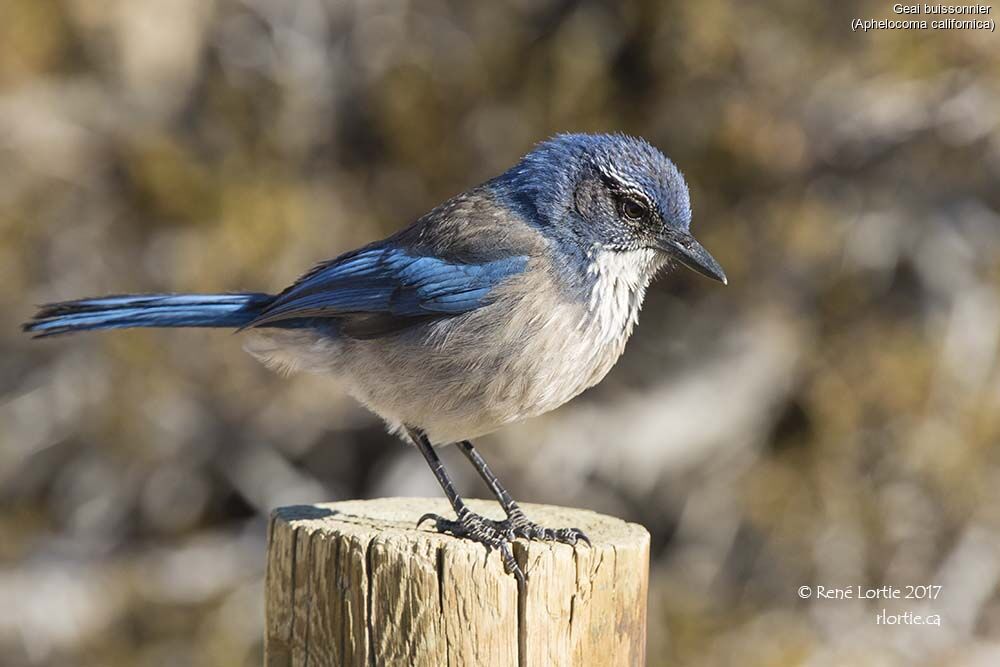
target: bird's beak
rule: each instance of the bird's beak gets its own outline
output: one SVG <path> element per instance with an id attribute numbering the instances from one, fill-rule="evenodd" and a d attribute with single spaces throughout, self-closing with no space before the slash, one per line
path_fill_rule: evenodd
<path id="1" fill-rule="evenodd" d="M 727 285 L 727 279 L 721 266 L 699 242 L 687 232 L 672 230 L 668 230 L 659 237 L 659 248 L 673 257 L 690 269 L 702 275 Z"/>

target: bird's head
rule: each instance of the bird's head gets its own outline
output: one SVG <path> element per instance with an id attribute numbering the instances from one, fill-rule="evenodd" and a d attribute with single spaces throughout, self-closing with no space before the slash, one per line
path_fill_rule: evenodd
<path id="1" fill-rule="evenodd" d="M 613 253 L 631 253 L 648 259 L 655 269 L 672 259 L 707 277 L 726 283 L 724 270 L 690 233 L 691 210 L 688 188 L 682 175 L 675 165 L 658 150 L 644 140 L 619 134 L 564 134 L 542 143 L 500 179 L 510 194 L 515 196 L 546 233 L 561 242 L 587 252 L 597 249 Z"/>

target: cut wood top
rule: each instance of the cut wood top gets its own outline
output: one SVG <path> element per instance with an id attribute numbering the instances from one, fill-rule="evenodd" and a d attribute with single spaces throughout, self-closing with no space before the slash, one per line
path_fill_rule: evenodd
<path id="1" fill-rule="evenodd" d="M 290 665 L 309 664 L 504 665 L 640 665 L 644 663 L 645 617 L 649 537 L 644 527 L 586 510 L 527 504 L 521 506 L 530 519 L 551 528 L 576 527 L 588 534 L 592 546 L 518 540 L 514 544 L 514 555 L 529 579 L 525 591 L 519 592 L 515 578 L 504 572 L 499 555 L 474 542 L 436 533 L 429 522 L 418 529 L 415 522 L 426 512 L 454 515 L 444 498 L 387 498 L 287 507 L 274 511 L 269 542 L 267 596 L 267 665 Z M 505 516 L 495 501 L 469 500 L 470 510 L 498 519 Z"/>

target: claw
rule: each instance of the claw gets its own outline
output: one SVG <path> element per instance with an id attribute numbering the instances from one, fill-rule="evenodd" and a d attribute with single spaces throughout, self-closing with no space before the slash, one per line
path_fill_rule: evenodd
<path id="1" fill-rule="evenodd" d="M 504 545 L 502 553 L 506 572 L 513 575 L 518 582 L 519 590 L 523 590 L 526 585 L 526 577 L 514 558 L 513 554 L 508 545 Z"/>
<path id="2" fill-rule="evenodd" d="M 482 544 L 486 548 L 487 557 L 494 548 L 498 549 L 506 572 L 513 575 L 517 579 L 519 586 L 524 586 L 527 579 L 515 560 L 510 544 L 515 538 L 513 529 L 505 522 L 495 521 L 467 511 L 461 513 L 457 521 L 432 513 L 424 514 L 417 522 L 418 528 L 427 520 L 433 521 L 435 530 Z"/>
<path id="3" fill-rule="evenodd" d="M 432 513 L 425 514 L 417 521 L 417 528 L 427 521 L 433 521 L 435 529 L 439 532 L 470 540 L 484 545 L 487 555 L 495 548 L 499 550 L 505 571 L 515 577 L 520 587 L 525 586 L 527 577 L 517 563 L 512 551 L 511 543 L 515 538 L 536 539 L 559 542 L 572 545 L 582 542 L 586 543 L 588 547 L 592 546 L 590 539 L 583 531 L 577 528 L 552 529 L 542 527 L 528 519 L 519 509 L 514 509 L 505 520 L 496 521 L 465 510 L 461 512 L 457 521 Z"/>
<path id="4" fill-rule="evenodd" d="M 506 520 L 499 523 L 508 525 L 515 536 L 531 540 L 538 539 L 563 543 L 570 545 L 575 545 L 580 541 L 585 542 L 588 546 L 592 546 L 591 541 L 583 531 L 577 528 L 552 529 L 543 527 L 529 520 L 519 508 L 515 508 L 508 516 Z"/>

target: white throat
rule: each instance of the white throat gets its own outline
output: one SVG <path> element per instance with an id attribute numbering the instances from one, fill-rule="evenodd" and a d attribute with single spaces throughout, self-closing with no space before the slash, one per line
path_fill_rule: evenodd
<path id="1" fill-rule="evenodd" d="M 616 251 L 597 246 L 588 255 L 590 262 L 588 273 L 596 278 L 589 299 L 590 324 L 597 329 L 599 340 L 605 344 L 623 345 L 631 333 L 637 321 L 647 287 L 656 273 L 665 263 L 663 255 L 652 249 L 644 249 L 628 251 Z"/>

